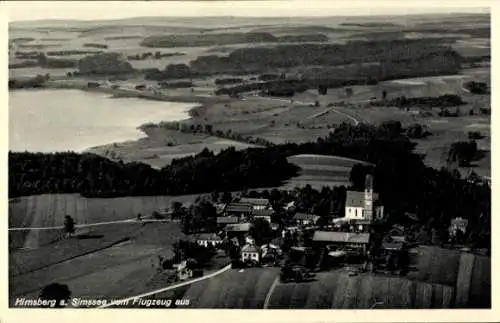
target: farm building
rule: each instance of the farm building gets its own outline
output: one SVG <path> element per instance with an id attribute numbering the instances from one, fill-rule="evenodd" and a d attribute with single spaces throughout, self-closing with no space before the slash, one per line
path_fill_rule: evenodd
<path id="1" fill-rule="evenodd" d="M 365 181 L 365 192 L 351 191 L 347 191 L 345 207 L 345 218 L 355 220 L 365 220 L 372 221 L 374 216 L 379 219 L 383 219 L 383 207 L 380 203 L 378 194 L 373 192 L 373 180 L 372 175 L 368 174 Z"/>
<path id="2" fill-rule="evenodd" d="M 316 223 L 317 221 L 320 217 L 316 215 L 312 214 L 298 213 L 293 217 L 293 221 L 294 221 L 296 225 L 300 225 L 304 226 L 317 224 Z"/>
<path id="3" fill-rule="evenodd" d="M 242 203 L 232 203 L 228 205 L 227 205 L 225 210 L 225 214 L 228 216 L 248 217 L 252 214 L 253 208 L 254 207 L 250 204 Z"/>
<path id="4" fill-rule="evenodd" d="M 332 246 L 339 248 L 346 248 L 344 247 L 354 248 L 361 251 L 364 255 L 366 253 L 370 238 L 370 234 L 368 233 L 337 232 L 321 231 L 315 231 L 313 238 L 313 242 L 318 243 L 325 245 Z"/>
<path id="5" fill-rule="evenodd" d="M 250 261 L 259 263 L 261 259 L 261 248 L 257 246 L 254 244 L 247 244 L 241 248 L 241 258 L 243 262 L 245 262 Z"/>
<path id="6" fill-rule="evenodd" d="M 263 210 L 270 209 L 271 205 L 268 199 L 258 198 L 252 198 L 242 197 L 239 202 L 239 203 L 246 204 L 250 204 L 253 208 L 253 210 Z"/>
<path id="7" fill-rule="evenodd" d="M 223 241 L 217 234 L 213 233 L 198 233 L 200 234 L 195 234 L 191 235 L 191 237 L 194 241 L 200 245 L 207 247 L 210 245 L 214 247 L 221 244 Z"/>

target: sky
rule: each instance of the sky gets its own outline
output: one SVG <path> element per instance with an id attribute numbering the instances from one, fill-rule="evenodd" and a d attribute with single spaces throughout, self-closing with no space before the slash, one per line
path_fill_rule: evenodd
<path id="1" fill-rule="evenodd" d="M 388 0 L 384 1 L 374 0 L 305 0 L 296 0 L 282 1 L 278 0 L 256 1 L 97 1 L 93 1 L 7 1 L 2 4 L 1 9 L 6 11 L 10 21 L 54 19 L 101 20 L 148 16 L 259 16 L 263 17 L 282 16 L 331 16 L 416 14 L 456 12 L 488 12 L 488 1 L 432 0 L 418 0 L 418 7 L 409 0 Z"/>

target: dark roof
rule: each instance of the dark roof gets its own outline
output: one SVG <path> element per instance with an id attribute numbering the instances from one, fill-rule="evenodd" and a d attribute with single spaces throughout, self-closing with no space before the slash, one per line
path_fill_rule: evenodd
<path id="1" fill-rule="evenodd" d="M 346 198 L 346 207 L 364 207 L 364 197 L 365 199 L 364 191 L 347 191 Z M 374 192 L 373 195 L 373 201 L 371 202 L 375 203 L 378 201 L 379 197 L 378 193 Z"/>
<path id="2" fill-rule="evenodd" d="M 200 233 L 196 234 L 193 234 L 188 237 L 190 237 L 195 240 L 214 241 L 220 241 L 222 240 L 217 234 L 213 233 Z"/>
<path id="3" fill-rule="evenodd" d="M 263 210 L 253 210 L 252 214 L 254 215 L 252 216 L 271 216 L 274 212 L 274 210 L 270 209 L 265 209 Z"/>
<path id="4" fill-rule="evenodd" d="M 250 230 L 251 224 L 249 223 L 241 223 L 237 224 L 233 224 L 227 225 L 225 229 L 226 231 L 237 232 L 246 232 Z"/>
<path id="5" fill-rule="evenodd" d="M 250 204 L 254 206 L 264 206 L 269 204 L 269 200 L 268 199 L 256 198 L 252 198 L 242 197 L 239 202 L 239 203 Z"/>
<path id="6" fill-rule="evenodd" d="M 392 242 L 383 242 L 382 245 L 382 249 L 391 250 L 401 250 L 403 246 L 403 244 L 402 243 Z"/>
<path id="7" fill-rule="evenodd" d="M 227 212 L 234 212 L 239 213 L 237 212 L 244 213 L 248 213 L 252 212 L 253 208 L 254 207 L 250 204 L 238 203 L 232 203 L 228 205 L 225 210 Z"/>
<path id="8" fill-rule="evenodd" d="M 293 219 L 296 220 L 305 220 L 316 221 L 319 217 L 319 216 L 312 214 L 298 213 L 294 215 Z"/>
<path id="9" fill-rule="evenodd" d="M 316 231 L 313 237 L 313 241 L 332 242 L 358 243 L 369 243 L 370 233 L 362 233 L 340 232 Z"/>
<path id="10" fill-rule="evenodd" d="M 346 198 L 346 202 L 345 206 L 348 207 L 364 207 L 364 192 L 352 191 L 347 191 Z"/>
<path id="11" fill-rule="evenodd" d="M 229 216 L 225 216 L 223 217 L 217 217 L 217 223 L 222 224 L 234 224 L 239 222 L 239 218 L 237 217 Z"/>

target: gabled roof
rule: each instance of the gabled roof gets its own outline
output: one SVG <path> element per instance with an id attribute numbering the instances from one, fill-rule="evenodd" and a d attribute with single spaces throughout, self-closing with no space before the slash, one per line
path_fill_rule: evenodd
<path id="1" fill-rule="evenodd" d="M 346 198 L 346 202 L 345 206 L 348 207 L 364 207 L 364 192 L 352 191 L 347 191 Z"/>
<path id="2" fill-rule="evenodd" d="M 260 252 L 260 248 L 258 246 L 251 244 L 246 244 L 246 245 L 242 247 L 241 252 L 251 252 L 256 253 Z"/>
<path id="3" fill-rule="evenodd" d="M 213 233 L 200 233 L 196 234 L 193 234 L 188 237 L 190 237 L 195 240 L 200 241 L 198 240 L 207 241 L 220 241 L 222 240 L 217 234 Z"/>
<path id="4" fill-rule="evenodd" d="M 239 202 L 239 203 L 250 204 L 253 206 L 264 206 L 269 204 L 270 203 L 268 199 L 258 198 L 252 198 L 242 197 Z"/>
<path id="5" fill-rule="evenodd" d="M 274 210 L 270 209 L 265 209 L 263 210 L 253 210 L 252 215 L 257 217 L 260 216 L 271 216 L 274 212 Z"/>
<path id="6" fill-rule="evenodd" d="M 233 212 L 237 213 L 239 212 L 244 213 L 248 213 L 252 212 L 253 208 L 254 207 L 250 204 L 240 203 L 232 203 L 228 205 L 225 210 L 227 212 Z"/>
<path id="7" fill-rule="evenodd" d="M 238 232 L 247 232 L 250 230 L 251 224 L 249 223 L 240 223 L 238 224 L 231 224 L 226 226 L 225 231 Z"/>
<path id="8" fill-rule="evenodd" d="M 347 191 L 346 198 L 346 207 L 364 207 L 364 197 L 365 199 L 364 191 Z M 378 201 L 379 197 L 378 193 L 373 192 L 373 198 L 372 196 L 373 201 L 372 202 L 374 203 Z"/>
<path id="9" fill-rule="evenodd" d="M 293 218 L 295 220 L 301 220 L 317 221 L 318 218 L 319 220 L 319 216 L 313 214 L 297 213 L 296 213 Z"/>
<path id="10" fill-rule="evenodd" d="M 234 224 L 239 223 L 239 219 L 238 217 L 230 216 L 220 216 L 222 217 L 217 217 L 217 223 L 220 224 Z"/>
<path id="11" fill-rule="evenodd" d="M 394 242 L 383 242 L 382 245 L 382 249 L 389 250 L 401 250 L 403 246 L 403 244 L 402 243 Z"/>
<path id="12" fill-rule="evenodd" d="M 368 233 L 362 233 L 340 232 L 316 231 L 313 237 L 313 241 L 328 242 L 333 242 L 356 243 L 361 243 L 366 244 L 369 242 L 370 234 Z"/>

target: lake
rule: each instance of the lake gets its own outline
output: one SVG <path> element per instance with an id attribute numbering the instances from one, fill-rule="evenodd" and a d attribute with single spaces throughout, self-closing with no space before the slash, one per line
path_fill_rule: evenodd
<path id="1" fill-rule="evenodd" d="M 137 127 L 148 122 L 173 121 L 189 118 L 188 110 L 196 104 L 153 101 L 136 98 L 126 98 L 120 99 L 110 98 L 108 94 L 81 91 L 77 90 L 21 90 L 9 92 L 9 149 L 13 151 L 47 152 L 64 151 L 69 150 L 79 152 L 91 147 L 112 143 L 138 139 L 145 136 Z"/>

